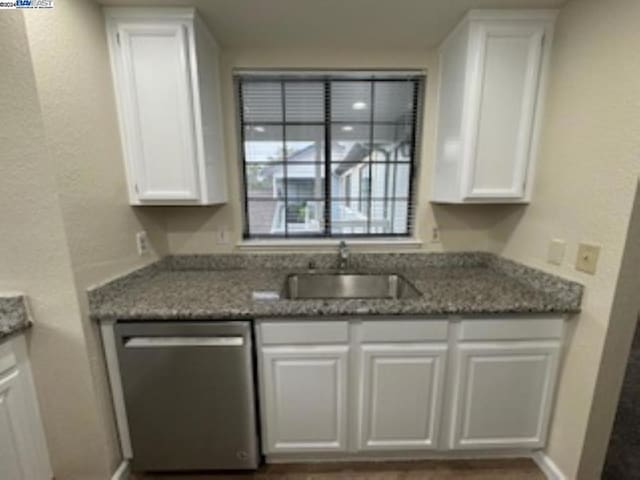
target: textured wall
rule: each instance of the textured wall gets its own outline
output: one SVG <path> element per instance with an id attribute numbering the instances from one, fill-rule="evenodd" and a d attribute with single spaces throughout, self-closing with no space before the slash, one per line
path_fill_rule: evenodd
<path id="1" fill-rule="evenodd" d="M 0 239 L 0 290 L 19 290 L 28 294 L 36 323 L 28 335 L 30 354 L 54 473 L 58 479 L 105 479 L 110 470 L 105 450 L 106 436 L 96 412 L 96 398 L 71 264 L 66 234 L 58 200 L 53 158 L 46 140 L 29 52 L 23 13 L 6 11 L 0 17 L 0 63 L 2 70 L 0 77 L 0 141 L 0 224 L 2 228 Z"/>
<path id="2" fill-rule="evenodd" d="M 127 203 L 123 165 L 102 13 L 94 1 L 66 0 L 51 10 L 3 14 L 2 19 L 8 26 L 2 29 L 2 124 L 15 127 L 3 131 L 2 198 L 2 223 L 8 231 L 0 239 L 0 248 L 9 266 L 2 268 L 0 284 L 4 289 L 22 289 L 33 299 L 36 323 L 30 343 L 37 387 L 43 408 L 43 416 L 56 479 L 108 479 L 121 460 L 97 328 L 88 318 L 85 289 L 90 285 L 154 260 L 168 250 L 162 221 L 155 210 L 134 210 Z M 143 228 L 148 231 L 154 252 L 146 257 L 138 257 L 135 246 L 135 233 Z"/>
<path id="3" fill-rule="evenodd" d="M 124 171 L 103 17 L 100 7 L 91 0 L 66 0 L 47 12 L 30 11 L 24 14 L 48 149 L 52 162 L 62 220 L 68 242 L 68 250 L 78 298 L 86 359 L 83 364 L 91 371 L 92 387 L 95 395 L 91 413 L 101 447 L 100 458 L 92 458 L 77 454 L 83 447 L 72 439 L 65 439 L 65 443 L 76 448 L 74 461 L 87 463 L 79 467 L 62 465 L 59 471 L 68 471 L 68 478 L 104 478 L 105 472 L 113 472 L 121 460 L 97 327 L 88 318 L 85 290 L 88 286 L 152 261 L 168 251 L 163 220 L 157 217 L 158 211 L 132 208 L 128 206 Z M 138 257 L 135 244 L 135 232 L 147 229 L 153 252 L 145 257 Z M 67 478 L 64 473 L 56 472 L 62 478 Z"/>
<path id="4" fill-rule="evenodd" d="M 171 253 L 204 253 L 233 250 L 242 235 L 241 171 L 237 127 L 237 107 L 232 75 L 234 68 L 321 68 L 329 69 L 354 68 L 368 69 L 385 68 L 409 69 L 414 68 L 427 70 L 427 83 L 424 106 L 423 135 L 419 135 L 421 142 L 419 173 L 417 184 L 416 236 L 424 241 L 423 248 L 431 250 L 485 250 L 489 248 L 489 230 L 500 217 L 512 207 L 498 206 L 432 206 L 429 202 L 431 166 L 433 162 L 435 130 L 435 116 L 438 84 L 437 57 L 435 51 L 355 51 L 347 49 L 339 50 L 266 50 L 258 48 L 250 50 L 226 50 L 222 59 L 222 75 L 223 107 L 225 127 L 225 143 L 228 166 L 229 187 L 229 203 L 223 206 L 182 208 L 166 208 L 166 217 L 169 247 Z M 223 228 L 232 232 L 232 242 L 228 245 L 217 245 L 215 232 Z M 435 220 L 441 231 L 442 244 L 431 244 L 428 239 Z"/>
<path id="5" fill-rule="evenodd" d="M 104 22 L 100 7 L 94 1 L 78 0 L 66 0 L 49 12 L 29 11 L 25 13 L 28 37 L 46 133 L 51 154 L 55 161 L 55 171 L 75 272 L 82 277 L 83 282 L 99 281 L 108 275 L 149 262 L 153 257 L 138 257 L 134 240 L 135 232 L 144 228 L 148 230 L 152 246 L 161 254 L 167 249 L 162 224 L 154 217 L 155 209 L 133 209 L 128 204 L 124 169 Z"/>
<path id="6" fill-rule="evenodd" d="M 491 231 L 494 250 L 510 258 L 577 280 L 586 286 L 582 313 L 570 323 L 573 329 L 560 384 L 558 397 L 547 452 L 570 478 L 576 478 L 578 470 L 606 333 L 610 323 L 610 315 L 640 164 L 640 51 L 637 47 L 640 37 L 637 20 L 640 16 L 640 3 L 635 0 L 600 1 L 596 0 L 572 0 L 561 10 L 557 25 L 535 191 L 531 205 L 525 209 L 515 209 Z M 578 241 L 594 242 L 602 245 L 597 274 L 593 276 L 578 272 L 573 268 Z M 555 267 L 546 263 L 548 243 L 551 238 L 564 238 L 569 246 L 563 266 Z M 579 479 L 598 478 L 597 465 L 580 470 Z"/>

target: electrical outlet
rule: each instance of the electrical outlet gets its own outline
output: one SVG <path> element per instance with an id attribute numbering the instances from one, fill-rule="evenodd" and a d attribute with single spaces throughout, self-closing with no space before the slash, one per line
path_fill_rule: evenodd
<path id="1" fill-rule="evenodd" d="M 575 269 L 591 274 L 595 274 L 596 272 L 597 263 L 601 247 L 596 245 L 581 243 L 578 247 L 578 251 Z"/>
<path id="2" fill-rule="evenodd" d="M 136 243 L 138 254 L 139 256 L 143 256 L 149 253 L 149 244 L 147 235 L 146 231 L 141 231 L 136 233 Z"/>
<path id="3" fill-rule="evenodd" d="M 435 227 L 432 227 L 431 238 L 431 243 L 440 243 L 440 232 L 438 227 L 437 226 L 433 226 Z"/>
<path id="4" fill-rule="evenodd" d="M 556 265 L 561 265 L 564 259 L 565 254 L 566 250 L 566 241 L 559 239 L 554 239 L 549 243 L 548 254 L 547 259 L 549 263 Z"/>
<path id="5" fill-rule="evenodd" d="M 223 228 L 221 229 L 216 231 L 217 241 L 218 244 L 222 245 L 226 245 L 230 243 L 230 232 L 227 228 Z"/>

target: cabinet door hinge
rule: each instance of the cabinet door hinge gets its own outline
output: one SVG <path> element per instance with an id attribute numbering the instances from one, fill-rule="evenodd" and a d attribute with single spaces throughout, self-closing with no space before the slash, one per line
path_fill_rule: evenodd
<path id="1" fill-rule="evenodd" d="M 134 190 L 136 194 L 139 194 L 139 189 L 137 184 L 138 183 L 134 184 Z"/>
<path id="2" fill-rule="evenodd" d="M 120 46 L 120 36 L 119 32 L 117 33 L 116 34 L 116 40 L 118 45 Z"/>

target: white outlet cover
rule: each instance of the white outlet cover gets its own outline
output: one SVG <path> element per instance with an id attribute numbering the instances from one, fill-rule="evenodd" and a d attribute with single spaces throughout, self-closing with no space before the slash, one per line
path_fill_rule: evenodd
<path id="1" fill-rule="evenodd" d="M 149 246 L 148 239 L 146 231 L 141 231 L 136 233 L 136 245 L 139 257 L 145 255 L 149 252 Z"/>
<path id="2" fill-rule="evenodd" d="M 432 227 L 431 236 L 431 243 L 440 243 L 441 239 L 440 238 L 440 231 L 438 227 L 437 226 L 433 226 L 435 227 Z"/>
<path id="3" fill-rule="evenodd" d="M 547 259 L 549 263 L 556 265 L 561 265 L 564 259 L 566 251 L 566 241 L 559 239 L 554 239 L 549 243 L 548 254 Z"/>

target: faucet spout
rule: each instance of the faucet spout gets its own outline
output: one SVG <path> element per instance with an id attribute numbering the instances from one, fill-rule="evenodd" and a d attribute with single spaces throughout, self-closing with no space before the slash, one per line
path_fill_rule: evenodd
<path id="1" fill-rule="evenodd" d="M 348 267 L 349 253 L 349 248 L 344 240 L 339 243 L 338 251 L 339 249 L 339 269 L 342 270 L 346 269 Z"/>

